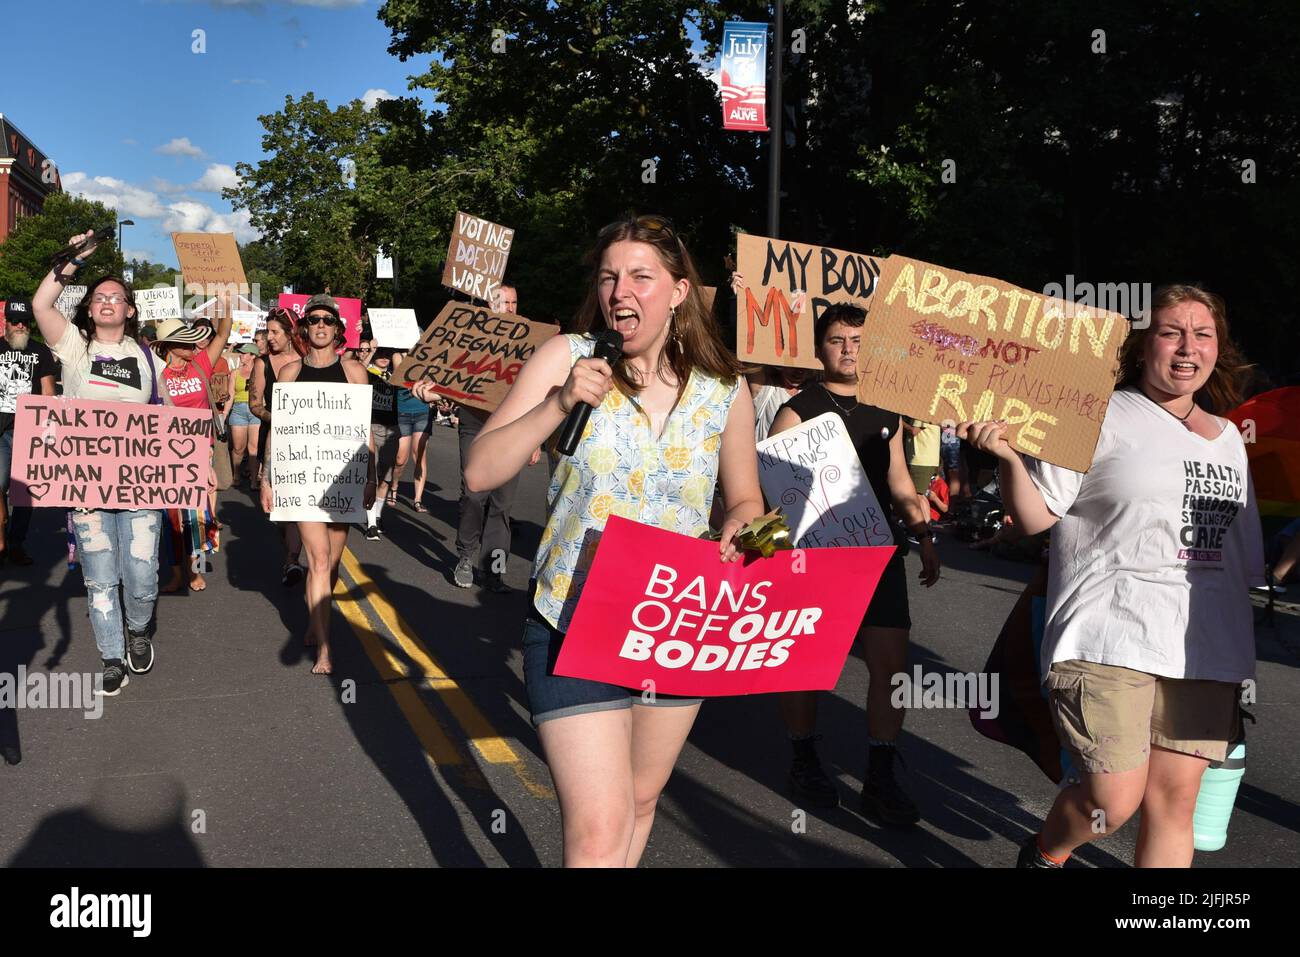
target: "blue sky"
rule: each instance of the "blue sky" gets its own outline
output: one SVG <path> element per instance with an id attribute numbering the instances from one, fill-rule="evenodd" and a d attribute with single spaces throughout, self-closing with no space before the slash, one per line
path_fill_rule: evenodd
<path id="1" fill-rule="evenodd" d="M 123 230 L 126 255 L 176 265 L 169 234 L 173 231 L 232 231 L 243 242 L 256 237 L 243 213 L 234 214 L 219 193 L 220 186 L 233 184 L 235 163 L 262 159 L 260 115 L 281 110 L 286 95 L 299 96 L 310 91 L 333 106 L 365 96 L 408 95 L 407 77 L 427 68 L 423 57 L 402 62 L 387 53 L 390 33 L 377 17 L 380 0 L 65 0 L 56 5 L 5 3 L 4 75 L 0 85 L 0 111 L 57 164 L 66 190 L 103 201 L 137 224 Z M 206 53 L 194 53 L 193 30 L 205 30 Z"/>

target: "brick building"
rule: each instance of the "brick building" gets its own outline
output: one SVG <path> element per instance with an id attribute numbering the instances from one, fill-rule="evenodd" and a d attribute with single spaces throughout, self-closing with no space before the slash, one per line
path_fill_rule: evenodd
<path id="1" fill-rule="evenodd" d="M 61 183 L 57 169 L 4 114 L 0 114 L 0 242 L 4 242 L 20 218 L 41 213 L 46 196 L 61 191 Z"/>

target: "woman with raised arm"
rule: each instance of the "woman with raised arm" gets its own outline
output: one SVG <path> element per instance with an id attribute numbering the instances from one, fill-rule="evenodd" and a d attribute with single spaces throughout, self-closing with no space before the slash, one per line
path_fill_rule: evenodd
<path id="1" fill-rule="evenodd" d="M 309 619 L 304 644 L 317 647 L 317 660 L 312 670 L 313 674 L 330 674 L 332 670 L 329 641 L 332 593 L 338 578 L 338 570 L 349 527 L 347 523 L 304 521 L 297 524 L 308 562 L 306 597 Z M 301 360 L 286 366 L 278 375 L 277 383 L 307 382 L 369 384 L 366 368 L 354 360 L 341 357 L 337 351 L 344 341 L 344 329 L 336 301 L 328 295 L 318 294 L 309 299 L 304 310 L 301 335 L 307 348 Z M 373 504 L 376 486 L 376 469 L 374 457 L 370 456 L 363 505 L 368 510 Z M 271 468 L 263 470 L 261 493 L 263 507 L 269 514 L 273 503 Z"/>
<path id="2" fill-rule="evenodd" d="M 552 668 L 595 551 L 583 543 L 602 531 L 609 513 L 695 537 L 705 534 L 718 475 L 729 508 L 721 531 L 720 560 L 733 561 L 740 557 L 732 539 L 763 510 L 755 450 L 753 405 L 736 357 L 726 350 L 705 306 L 694 261 L 671 224 L 661 217 L 643 216 L 603 228 L 592 253 L 590 285 L 574 326 L 579 334 L 558 336 L 538 348 L 472 445 L 463 478 L 471 491 L 497 488 L 518 474 L 579 401 L 595 410 L 573 455 L 562 459 L 550 483 L 548 519 L 534 565 L 532 606 L 524 628 L 524 670 L 529 705 L 558 792 L 563 826 L 564 861 L 567 866 L 636 866 L 645 848 L 659 798 L 699 710 L 700 700 L 659 695 L 644 701 L 641 690 L 554 675 Z M 593 356 L 594 340 L 584 333 L 611 327 L 624 337 L 623 356 L 613 366 Z M 420 398 L 433 399 L 426 384 L 420 385 Z"/>
<path id="3" fill-rule="evenodd" d="M 158 592 L 158 553 L 162 514 L 159 510 L 75 509 L 71 514 L 89 605 L 91 625 L 103 664 L 101 695 L 114 696 L 129 682 L 128 671 L 143 675 L 154 663 L 153 635 L 155 606 Z M 118 276 L 103 276 L 90 284 L 70 323 L 55 306 L 60 293 L 96 248 L 93 242 L 75 258 L 49 272 L 33 297 L 32 306 L 42 336 L 62 365 L 63 396 L 70 398 L 140 403 L 162 403 L 159 377 L 163 367 L 140 342 L 136 307 L 130 286 Z M 72 237 L 70 245 L 94 239 L 92 232 Z"/>
<path id="4" fill-rule="evenodd" d="M 261 421 L 256 449 L 260 468 L 255 474 L 254 488 L 259 490 L 267 465 L 266 455 L 271 423 L 271 395 L 278 376 L 300 359 L 299 343 L 295 333 L 296 324 L 292 311 L 276 307 L 268 313 L 266 330 L 267 354 L 258 357 L 254 366 L 249 391 L 249 410 Z M 290 587 L 303 581 L 306 571 L 300 562 L 301 537 L 296 523 L 280 523 L 280 529 L 286 553 L 282 573 L 282 586 Z"/>
<path id="5" fill-rule="evenodd" d="M 961 423 L 958 435 L 997 457 L 1003 498 L 1016 523 L 1029 536 L 1051 528 L 1046 622 L 1040 660 L 1058 737 L 1072 757 L 1079 780 L 1060 792 L 1041 830 L 1022 844 L 1019 867 L 1059 868 L 1077 847 L 1120 828 L 1138 809 L 1141 813 L 1135 861 L 1138 867 L 1188 867 L 1194 854 L 1192 821 L 1202 774 L 1211 761 L 1223 760 L 1240 731 L 1239 686 L 1255 674 L 1254 628 L 1248 586 L 1264 579 L 1260 524 L 1242 436 L 1232 423 L 1215 415 L 1237 405 L 1240 378 L 1248 368 L 1230 338 L 1223 299 L 1194 285 L 1175 285 L 1156 290 L 1149 327 L 1133 331 L 1122 348 L 1119 383 L 1106 409 L 1091 467 L 1085 474 L 1019 456 L 1008 442 L 1006 423 Z"/>

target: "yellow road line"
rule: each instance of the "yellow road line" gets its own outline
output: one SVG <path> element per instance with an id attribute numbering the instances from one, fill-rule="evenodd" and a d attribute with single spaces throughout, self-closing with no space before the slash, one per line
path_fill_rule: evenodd
<path id="1" fill-rule="evenodd" d="M 356 634 L 364 650 L 388 688 L 431 762 L 438 765 L 461 765 L 464 757 L 434 716 L 425 705 L 416 689 L 406 680 L 406 671 L 401 662 L 391 652 L 386 641 L 375 631 L 364 611 L 340 578 L 334 593 L 335 603 Z"/>
<path id="2" fill-rule="evenodd" d="M 555 795 L 550 787 L 534 780 L 516 751 L 501 736 L 465 692 L 428 651 L 416 633 L 363 569 L 350 549 L 345 548 L 342 557 L 343 568 L 357 584 L 369 605 L 412 662 L 423 671 L 424 684 L 438 694 L 483 758 L 490 763 L 509 765 L 529 792 L 538 798 L 549 799 Z"/>

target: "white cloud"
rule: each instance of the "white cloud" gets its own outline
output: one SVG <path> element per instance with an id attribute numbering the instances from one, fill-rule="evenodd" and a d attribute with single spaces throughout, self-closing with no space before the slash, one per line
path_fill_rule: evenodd
<path id="1" fill-rule="evenodd" d="M 365 109 L 372 110 L 380 100 L 394 99 L 394 96 L 386 90 L 381 88 L 370 88 L 365 91 L 361 98 Z"/>
<path id="2" fill-rule="evenodd" d="M 241 244 L 260 238 L 261 233 L 252 227 L 248 211 L 220 212 L 207 203 L 181 196 L 166 202 L 160 194 L 174 194 L 220 186 L 228 182 L 237 182 L 233 168 L 222 164 L 211 164 L 200 179 L 193 184 L 183 185 L 157 179 L 152 182 L 153 189 L 146 189 L 108 176 L 90 177 L 80 170 L 63 175 L 63 186 L 68 193 L 101 202 L 116 210 L 120 218 L 161 220 L 157 227 L 162 232 L 232 232 Z"/>
<path id="3" fill-rule="evenodd" d="M 187 137 L 174 138 L 167 143 L 155 148 L 155 152 L 165 155 L 176 156 L 183 156 L 193 158 L 202 158 L 206 155 L 202 150 L 190 142 Z"/>
<path id="4" fill-rule="evenodd" d="M 128 262 L 137 260 L 140 261 L 152 261 L 152 254 L 150 250 L 145 249 L 125 247 L 123 250 L 124 259 Z M 127 232 L 124 237 L 129 237 L 131 233 Z"/>
<path id="5" fill-rule="evenodd" d="M 62 177 L 64 189 L 69 193 L 97 201 L 117 210 L 119 216 L 148 218 L 163 215 L 164 208 L 157 194 L 112 177 L 102 176 L 92 178 L 80 171 L 69 173 Z"/>
<path id="6" fill-rule="evenodd" d="M 201 177 L 190 186 L 193 190 L 203 192 L 214 192 L 218 193 L 225 188 L 234 188 L 239 185 L 240 179 L 232 166 L 224 164 L 210 164 Z"/>
<path id="7" fill-rule="evenodd" d="M 128 137 L 121 140 L 123 145 L 132 146 L 137 146 L 138 142 L 133 138 Z"/>

